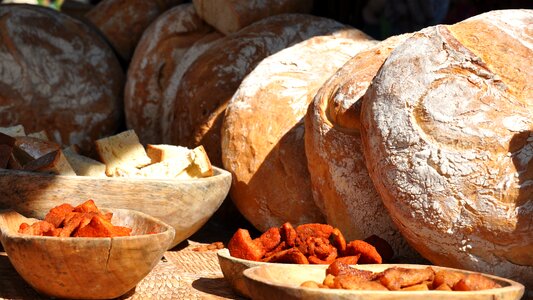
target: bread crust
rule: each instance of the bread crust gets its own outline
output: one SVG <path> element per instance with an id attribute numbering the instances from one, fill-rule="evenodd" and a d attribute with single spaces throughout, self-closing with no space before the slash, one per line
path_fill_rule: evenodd
<path id="1" fill-rule="evenodd" d="M 425 257 L 435 264 L 481 271 L 515 279 L 532 289 L 533 285 L 533 159 L 533 105 L 531 96 L 533 67 L 530 60 L 533 55 L 532 36 L 530 28 L 533 21 L 533 10 L 506 10 L 486 13 L 449 27 L 443 26 L 430 27 L 418 33 L 393 51 L 378 73 L 364 98 L 362 109 L 362 140 L 366 164 L 372 179 L 393 219 L 406 239 Z"/>
<path id="2" fill-rule="evenodd" d="M 225 109 L 229 101 L 239 86 L 243 78 L 254 69 L 257 64 L 266 57 L 294 44 L 314 36 L 329 34 L 347 27 L 333 20 L 308 15 L 296 14 L 286 14 L 271 17 L 252 24 L 234 34 L 225 37 L 217 41 L 207 50 L 195 59 L 182 74 L 181 78 L 174 77 L 165 92 L 164 99 L 166 111 L 163 122 L 165 143 L 184 145 L 190 148 L 200 145 L 204 146 L 214 166 L 221 165 L 220 132 Z"/>
<path id="3" fill-rule="evenodd" d="M 124 75 L 119 63 L 111 49 L 103 39 L 86 25 L 77 20 L 53 10 L 31 5 L 2 5 L 0 9 L 0 70 L 0 115 L 0 126 L 23 124 L 27 132 L 39 131 L 46 127 L 52 139 L 61 144 L 79 144 L 84 147 L 88 147 L 94 139 L 114 133 L 122 119 L 123 112 L 121 96 L 124 80 Z"/>
<path id="4" fill-rule="evenodd" d="M 196 42 L 213 32 L 213 28 L 203 21 L 196 13 L 193 4 L 181 4 L 167 11 L 160 16 L 146 29 L 135 50 L 128 71 L 124 97 L 126 120 L 128 128 L 134 129 L 137 133 L 141 142 L 145 144 L 154 143 L 159 143 L 163 140 L 161 126 L 161 116 L 163 112 L 163 92 L 184 56 L 187 50 L 193 46 Z"/>
<path id="5" fill-rule="evenodd" d="M 374 234 L 384 238 L 393 248 L 396 255 L 411 261 L 420 257 L 405 241 L 390 218 L 371 180 L 365 165 L 361 143 L 359 114 L 363 96 L 375 75 L 392 50 L 411 35 L 405 35 L 392 37 L 370 48 L 358 53 L 323 84 L 310 105 L 305 118 L 305 148 L 314 200 L 324 213 L 328 223 L 340 229 L 349 240 L 364 239 Z"/>
<path id="6" fill-rule="evenodd" d="M 309 13 L 312 8 L 312 1 L 306 0 L 277 0 L 271 1 L 261 0 L 257 1 L 241 0 L 193 0 L 193 3 L 200 16 L 208 23 L 224 34 L 231 34 L 255 22 L 273 15 L 288 13 Z"/>
<path id="7" fill-rule="evenodd" d="M 304 125 L 302 119 L 306 112 L 308 105 L 323 82 L 356 53 L 373 45 L 375 42 L 358 30 L 345 28 L 333 34 L 313 37 L 271 55 L 260 62 L 250 74 L 244 79 L 232 98 L 226 112 L 222 132 L 223 166 L 233 174 L 233 184 L 230 193 L 233 201 L 241 213 L 259 230 L 264 231 L 271 227 L 276 227 L 286 222 L 297 224 L 324 222 L 322 213 L 314 204 L 304 147 Z"/>
<path id="8" fill-rule="evenodd" d="M 160 0 L 156 1 L 136 0 L 105 0 L 100 2 L 87 13 L 85 17 L 100 30 L 124 61 L 129 62 L 137 44 L 141 37 L 144 31 L 159 15 L 172 6 L 181 3 L 183 0 Z"/>

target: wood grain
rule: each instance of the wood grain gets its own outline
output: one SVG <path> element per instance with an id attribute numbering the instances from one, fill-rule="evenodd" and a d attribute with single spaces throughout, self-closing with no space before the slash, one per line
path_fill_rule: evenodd
<path id="1" fill-rule="evenodd" d="M 173 247 L 193 234 L 203 225 L 219 207 L 228 193 L 231 183 L 231 173 L 215 167 L 215 176 L 188 180 L 163 180 L 89 177 L 81 176 L 60 176 L 11 170 L 0 170 L 0 209 L 11 208 L 26 216 L 42 219 L 51 208 L 64 203 L 76 205 L 92 198 L 99 207 L 132 209 L 146 213 L 172 226 L 177 233 L 170 247 Z"/>
<path id="2" fill-rule="evenodd" d="M 10 261 L 21 277 L 37 291 L 42 294 L 54 297 L 81 299 L 103 299 L 118 297 L 128 292 L 154 268 L 161 258 L 174 237 L 174 229 L 168 225 L 146 214 L 135 211 L 123 209 L 112 209 L 113 214 L 112 223 L 118 225 L 132 228 L 132 236 L 111 238 L 89 238 L 53 237 L 22 235 L 17 233 L 19 227 L 22 222 L 32 223 L 36 220 L 27 218 L 11 210 L 0 212 L 0 239 Z"/>

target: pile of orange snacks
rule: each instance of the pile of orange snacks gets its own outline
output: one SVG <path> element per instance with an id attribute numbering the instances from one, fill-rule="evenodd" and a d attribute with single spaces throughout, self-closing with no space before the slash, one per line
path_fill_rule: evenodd
<path id="1" fill-rule="evenodd" d="M 480 274 L 475 273 L 467 274 L 445 270 L 440 270 L 436 271 L 430 267 L 422 269 L 415 269 L 395 267 L 386 269 L 382 272 L 375 273 L 367 270 L 359 270 L 341 262 L 335 261 L 326 270 L 326 276 L 322 284 L 312 281 L 307 281 L 301 284 L 302 287 L 317 288 L 345 289 L 350 290 L 419 291 L 435 290 L 448 291 L 472 291 L 496 288 L 501 287 L 498 283 Z"/>
<path id="2" fill-rule="evenodd" d="M 383 261 L 389 261 L 393 255 L 393 251 L 390 245 L 384 240 L 374 235 L 364 240 L 355 240 L 347 243 L 340 230 L 329 225 L 313 223 L 300 225 L 295 228 L 288 222 L 279 227 L 272 227 L 256 239 L 252 239 L 247 229 L 238 229 L 229 242 L 228 247 L 231 256 L 249 260 L 267 262 L 302 264 L 330 264 L 335 261 L 340 261 L 347 264 L 379 264 Z"/>
<path id="3" fill-rule="evenodd" d="M 132 229 L 120 226 L 115 226 L 111 223 L 112 213 L 102 213 L 96 206 L 93 200 L 89 200 L 75 207 L 69 204 L 63 204 L 53 208 L 50 211 L 45 217 L 43 221 L 39 221 L 32 224 L 22 223 L 19 228 L 19 233 L 32 235 L 43 236 L 68 237 L 107 237 L 130 236 Z"/>

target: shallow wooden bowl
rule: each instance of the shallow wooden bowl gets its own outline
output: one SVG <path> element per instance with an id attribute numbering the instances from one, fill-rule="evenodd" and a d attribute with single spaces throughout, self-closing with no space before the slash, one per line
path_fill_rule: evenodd
<path id="1" fill-rule="evenodd" d="M 269 264 L 251 268 L 244 271 L 245 283 L 252 299 L 256 300 L 267 299 L 282 299 L 286 300 L 297 299 L 316 300 L 320 299 L 341 300 L 349 299 L 354 300 L 370 299 L 389 300 L 425 300 L 429 299 L 436 300 L 491 300 L 495 299 L 504 300 L 519 300 L 524 292 L 524 286 L 516 282 L 507 279 L 486 274 L 482 274 L 496 281 L 503 287 L 500 288 L 469 292 L 457 291 L 362 291 L 312 288 L 301 288 L 300 284 L 309 280 L 317 282 L 323 282 L 327 265 L 295 265 Z M 391 267 L 420 268 L 426 268 L 426 265 L 395 264 L 382 264 L 380 265 L 354 265 L 355 268 L 379 272 Z M 430 266 L 436 270 L 450 270 L 465 273 L 474 273 L 468 271 L 441 267 Z"/>
<path id="2" fill-rule="evenodd" d="M 226 248 L 220 249 L 217 253 L 218 258 L 220 267 L 225 279 L 230 285 L 234 291 L 243 296 L 250 298 L 251 296 L 250 292 L 249 292 L 244 279 L 243 271 L 250 268 L 258 266 L 272 264 L 277 264 L 275 263 L 270 263 L 254 261 L 232 257 L 229 252 L 230 251 Z"/>
<path id="3" fill-rule="evenodd" d="M 13 266 L 25 281 L 40 293 L 49 296 L 61 298 L 86 299 L 105 299 L 114 298 L 126 293 L 131 289 L 152 270 L 154 266 L 158 263 L 174 237 L 174 228 L 144 213 L 123 209 L 100 209 L 105 212 L 109 211 L 113 212 L 112 224 L 126 226 L 132 228 L 132 236 L 124 237 L 104 238 L 55 237 L 23 235 L 18 233 L 18 229 L 22 221 L 31 224 L 37 220 L 27 218 L 12 210 L 0 211 L 0 240 Z"/>
<path id="4" fill-rule="evenodd" d="M 169 247 L 173 247 L 193 234 L 203 226 L 223 202 L 229 191 L 231 184 L 231 173 L 219 168 L 214 168 L 215 176 L 198 179 L 182 180 L 168 180 L 124 178 L 106 178 L 79 176 L 60 176 L 29 172 L 0 169 L 0 208 L 11 208 L 26 216 L 42 219 L 51 208 L 66 202 L 74 205 L 78 205 L 89 199 L 93 199 L 98 207 L 133 209 L 146 213 L 172 226 L 177 234 Z"/>

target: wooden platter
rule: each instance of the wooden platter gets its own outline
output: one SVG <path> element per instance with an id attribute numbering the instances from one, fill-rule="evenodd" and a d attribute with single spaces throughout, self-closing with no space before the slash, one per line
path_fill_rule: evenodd
<path id="1" fill-rule="evenodd" d="M 458 300 L 491 300 L 495 299 L 504 300 L 519 300 L 524 292 L 524 286 L 511 280 L 486 274 L 482 274 L 494 280 L 503 286 L 501 288 L 478 291 L 459 292 L 453 291 L 361 291 L 309 288 L 303 288 L 299 285 L 305 281 L 312 280 L 321 283 L 325 277 L 325 270 L 328 265 L 307 265 L 269 264 L 251 268 L 244 271 L 245 283 L 252 299 L 282 299 L 286 300 L 297 299 L 316 300 L 320 299 L 341 300 L 349 299 L 394 300 L 421 299 L 443 300 L 447 299 Z M 382 264 L 380 265 L 355 265 L 354 268 L 379 272 L 391 267 L 418 268 L 426 268 L 428 265 L 394 264 Z M 431 266 L 435 270 L 450 270 L 465 273 L 474 273 L 468 271 L 443 267 Z"/>

